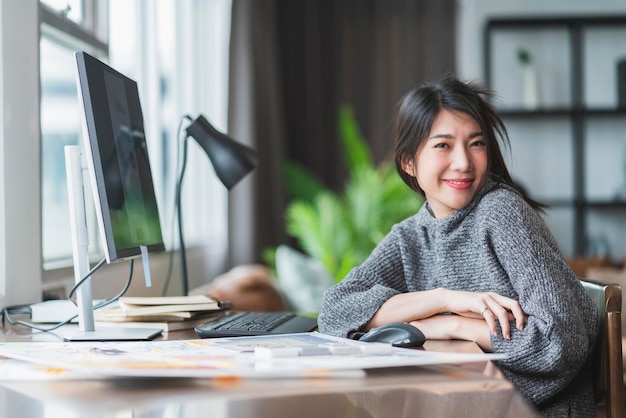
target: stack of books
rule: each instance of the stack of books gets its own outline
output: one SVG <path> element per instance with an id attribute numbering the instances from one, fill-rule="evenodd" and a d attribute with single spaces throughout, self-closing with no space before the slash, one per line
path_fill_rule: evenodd
<path id="1" fill-rule="evenodd" d="M 209 321 L 221 315 L 222 309 L 219 302 L 215 299 L 202 295 L 194 296 L 154 297 L 121 297 L 116 306 L 95 310 L 94 317 L 97 323 L 114 323 L 125 326 L 142 326 L 151 325 L 162 328 L 164 332 L 188 329 Z"/>

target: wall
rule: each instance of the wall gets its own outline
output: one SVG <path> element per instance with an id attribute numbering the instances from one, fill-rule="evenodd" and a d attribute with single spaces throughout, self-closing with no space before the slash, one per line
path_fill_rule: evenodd
<path id="1" fill-rule="evenodd" d="M 475 79 L 482 79 L 484 74 L 483 65 L 483 28 L 487 19 L 496 17 L 534 16 L 541 17 L 554 16 L 597 15 L 626 14 L 626 2 L 622 0 L 548 0 L 458 0 L 457 7 L 457 33 L 456 42 L 457 48 L 456 57 L 458 74 L 464 78 Z"/>
<path id="2" fill-rule="evenodd" d="M 40 174 L 39 141 L 39 110 L 37 98 L 39 93 L 38 55 L 31 52 L 38 50 L 38 45 L 37 0 L 22 1 L 1 1 L 0 6 L 0 306 L 28 303 L 40 300 L 41 273 L 40 190 L 38 186 Z"/>

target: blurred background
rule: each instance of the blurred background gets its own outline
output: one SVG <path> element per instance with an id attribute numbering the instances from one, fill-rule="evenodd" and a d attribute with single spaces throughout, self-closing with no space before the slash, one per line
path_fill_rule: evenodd
<path id="1" fill-rule="evenodd" d="M 534 197 L 551 205 L 545 217 L 564 254 L 571 260 L 597 258 L 619 268 L 626 253 L 626 92 L 626 3 L 615 0 L 551 0 L 435 0 L 8 0 L 0 5 L 4 111 L 2 141 L 5 158 L 2 233 L 5 246 L 4 296 L 9 300 L 11 276 L 28 276 L 25 283 L 52 293 L 73 281 L 63 146 L 78 143 L 81 137 L 73 51 L 86 50 L 138 82 L 164 237 L 168 251 L 177 249 L 173 206 L 182 116 L 203 114 L 220 130 L 257 149 L 262 160 L 258 169 L 228 194 L 217 181 L 206 156 L 191 144 L 183 198 L 191 287 L 201 285 L 237 265 L 267 262 L 267 250 L 285 244 L 304 251 L 298 237 L 288 231 L 286 211 L 296 198 L 293 173 L 284 167 L 290 163 L 307 172 L 327 190 L 341 197 L 352 174 L 344 140 L 347 128 L 363 142 L 375 167 L 387 163 L 394 147 L 393 114 L 402 95 L 417 84 L 450 73 L 489 85 L 500 97 L 496 103 L 509 129 L 511 148 L 506 160 L 516 180 Z M 159 287 L 173 261 L 173 277 L 177 275 L 176 259 L 166 254 L 151 259 Z M 93 215 L 90 220 L 90 248 L 96 262 L 102 255 Z M 17 130 L 12 123 L 22 117 L 29 130 Z M 178 283 L 173 279 L 169 292 L 176 294 Z M 342 120 L 342 108 L 349 117 Z"/>

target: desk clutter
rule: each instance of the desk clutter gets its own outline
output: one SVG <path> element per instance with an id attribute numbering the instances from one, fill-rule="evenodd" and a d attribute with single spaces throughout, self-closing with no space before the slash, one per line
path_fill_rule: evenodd
<path id="1" fill-rule="evenodd" d="M 159 328 L 166 332 L 189 329 L 209 321 L 223 312 L 223 305 L 215 299 L 204 295 L 197 295 L 193 296 L 153 297 L 123 297 L 115 304 L 98 309 L 93 312 L 97 326 L 140 327 L 148 327 Z M 61 322 L 77 314 L 77 308 L 70 300 L 52 300 L 30 305 L 31 321 L 35 323 L 56 323 Z M 94 301 L 95 305 L 100 301 Z"/>
<path id="2" fill-rule="evenodd" d="M 217 300 L 207 296 L 197 295 L 195 296 L 158 297 L 123 297 L 119 299 L 118 305 L 107 309 L 95 310 L 94 315 L 96 321 L 101 322 L 125 323 L 126 327 L 130 323 L 149 324 L 157 323 L 163 327 L 164 331 L 171 331 L 185 329 L 190 329 L 208 320 L 222 311 L 221 305 Z"/>
<path id="3" fill-rule="evenodd" d="M 203 339 L 126 342 L 10 342 L 0 344 L 0 355 L 5 357 L 0 363 L 0 380 L 46 379 L 71 377 L 78 379 L 90 378 L 143 377 L 180 377 L 203 378 L 234 377 L 258 378 L 277 377 L 328 377 L 361 374 L 364 369 L 478 362 L 504 358 L 499 354 L 434 352 L 393 347 L 389 344 L 370 343 L 334 337 L 315 332 L 305 333 L 263 336 Z"/>

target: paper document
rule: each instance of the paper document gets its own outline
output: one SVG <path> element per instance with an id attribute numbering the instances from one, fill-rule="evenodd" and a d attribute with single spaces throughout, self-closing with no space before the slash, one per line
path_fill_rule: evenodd
<path id="1" fill-rule="evenodd" d="M 125 342 L 17 342 L 0 344 L 0 356 L 81 373 L 87 376 L 116 377 L 214 377 L 233 376 L 255 378 L 316 376 L 336 371 L 391 367 L 486 361 L 505 357 L 497 354 L 472 354 L 433 352 L 392 347 L 334 337 L 315 332 L 295 334 L 207 339 Z M 281 355 L 280 350 L 293 349 L 291 355 Z"/>

